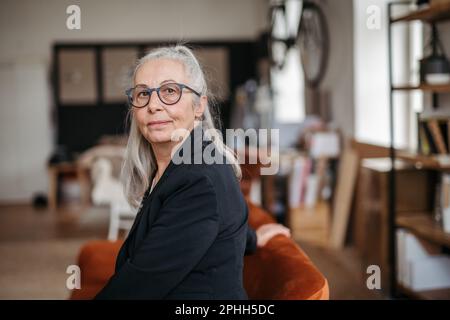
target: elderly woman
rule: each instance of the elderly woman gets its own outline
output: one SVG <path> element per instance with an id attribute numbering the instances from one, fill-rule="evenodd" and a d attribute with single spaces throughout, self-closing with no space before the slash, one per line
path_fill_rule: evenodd
<path id="1" fill-rule="evenodd" d="M 140 207 L 132 228 L 117 257 L 115 272 L 107 284 L 97 295 L 96 299 L 247 299 L 243 286 L 243 257 L 268 241 L 273 235 L 282 233 L 289 236 L 289 231 L 280 225 L 265 226 L 256 233 L 248 227 L 248 210 L 239 186 L 240 168 L 234 155 L 214 133 L 214 122 L 209 108 L 207 96 L 208 92 L 203 72 L 195 56 L 186 46 L 178 46 L 155 49 L 139 61 L 134 73 L 134 87 L 126 91 L 131 105 L 131 125 L 123 174 L 126 194 L 130 203 Z M 202 160 L 205 149 L 212 147 L 215 160 L 219 154 L 225 161 L 209 164 Z M 206 139 L 207 130 L 210 136 Z"/>

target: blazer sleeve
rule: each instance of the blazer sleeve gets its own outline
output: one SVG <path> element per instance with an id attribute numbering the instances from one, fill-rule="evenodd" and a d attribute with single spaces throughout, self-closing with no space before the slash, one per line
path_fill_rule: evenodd
<path id="1" fill-rule="evenodd" d="M 107 284 L 96 297 L 96 299 L 164 299 L 199 262 L 217 237 L 219 230 L 219 219 L 216 196 L 213 186 L 209 178 L 203 175 L 189 172 L 183 178 L 183 183 L 172 195 L 167 198 L 147 235 L 136 250 L 132 258 L 127 260 L 119 270 L 112 277 Z"/>

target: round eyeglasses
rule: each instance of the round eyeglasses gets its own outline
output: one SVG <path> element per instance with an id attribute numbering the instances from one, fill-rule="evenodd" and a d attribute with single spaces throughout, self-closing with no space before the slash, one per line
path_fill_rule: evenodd
<path id="1" fill-rule="evenodd" d="M 180 100 L 182 95 L 183 89 L 187 89 L 195 94 L 200 97 L 201 94 L 188 86 L 183 84 L 177 83 L 168 83 L 164 84 L 158 88 L 150 88 L 145 85 L 138 85 L 125 91 L 128 99 L 128 103 L 132 106 L 138 108 L 142 108 L 148 105 L 151 95 L 155 90 L 160 101 L 166 105 L 174 105 Z"/>

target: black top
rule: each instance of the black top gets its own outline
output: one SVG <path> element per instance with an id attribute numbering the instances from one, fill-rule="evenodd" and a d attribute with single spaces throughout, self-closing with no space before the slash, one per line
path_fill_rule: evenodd
<path id="1" fill-rule="evenodd" d="M 256 236 L 254 231 L 248 227 L 248 209 L 231 165 L 227 164 L 190 164 L 177 162 L 191 140 L 191 151 L 185 153 L 190 155 L 191 161 L 206 151 L 214 155 L 216 151 L 210 141 L 200 142 L 201 149 L 193 142 L 202 139 L 203 132 L 200 127 L 196 127 L 171 161 L 151 193 L 147 192 L 128 237 L 120 249 L 116 262 L 115 273 L 104 288 L 97 294 L 96 299 L 247 299 L 247 295 L 243 287 L 243 256 L 256 250 Z"/>

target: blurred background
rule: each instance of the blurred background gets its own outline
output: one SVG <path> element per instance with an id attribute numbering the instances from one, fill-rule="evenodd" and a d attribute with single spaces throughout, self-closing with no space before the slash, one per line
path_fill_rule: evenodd
<path id="1" fill-rule="evenodd" d="M 135 213 L 125 203 L 118 178 L 126 139 L 126 115 L 128 110 L 124 92 L 129 86 L 134 63 L 150 49 L 167 44 L 185 43 L 193 49 L 204 68 L 215 101 L 222 129 L 279 129 L 279 137 L 257 141 L 239 141 L 237 153 L 250 154 L 273 149 L 280 155 L 271 159 L 280 169 L 274 174 L 261 176 L 261 163 L 243 165 L 242 190 L 250 201 L 264 209 L 274 220 L 291 227 L 292 238 L 328 281 L 331 299 L 450 299 L 450 174 L 450 62 L 450 1 L 442 0 L 393 2 L 382 0 L 227 0 L 131 0 L 59 1 L 5 0 L 0 3 L 0 254 L 0 299 L 68 299 L 72 294 L 67 282 L 69 265 L 77 265 L 79 252 L 86 243 L 99 240 L 120 241 L 130 229 Z"/>

